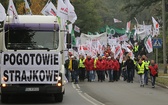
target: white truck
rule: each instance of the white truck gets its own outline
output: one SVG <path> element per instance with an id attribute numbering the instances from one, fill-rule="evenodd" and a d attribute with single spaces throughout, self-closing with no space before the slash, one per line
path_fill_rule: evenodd
<path id="1" fill-rule="evenodd" d="M 64 32 L 59 29 L 60 26 L 57 17 L 53 16 L 32 15 L 19 15 L 19 23 L 15 23 L 11 22 L 12 18 L 13 17 L 7 16 L 6 21 L 0 24 L 0 51 L 1 65 L 0 69 L 1 79 L 1 89 L 0 87 L 1 95 L 1 102 L 5 104 L 8 100 L 9 96 L 14 95 L 21 94 L 19 95 L 26 94 L 46 94 L 46 95 L 50 94 L 54 95 L 56 102 L 62 102 L 65 89 L 64 86 L 64 70 L 63 63 L 64 37 Z"/>

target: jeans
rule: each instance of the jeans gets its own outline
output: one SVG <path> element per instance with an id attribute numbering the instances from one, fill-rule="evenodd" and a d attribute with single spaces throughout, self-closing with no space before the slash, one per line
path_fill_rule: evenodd
<path id="1" fill-rule="evenodd" d="M 139 77 L 140 85 L 144 85 L 144 74 L 140 74 Z"/>
<path id="2" fill-rule="evenodd" d="M 124 69 L 122 72 L 123 78 L 125 82 L 127 79 L 127 70 Z"/>
<path id="3" fill-rule="evenodd" d="M 94 71 L 92 70 L 87 72 L 88 74 L 88 81 L 92 81 L 94 78 Z"/>
<path id="4" fill-rule="evenodd" d="M 156 76 L 151 76 L 152 87 L 153 86 L 155 86 Z"/>
<path id="5" fill-rule="evenodd" d="M 133 81 L 133 69 L 127 69 L 127 75 L 128 79 L 127 77 L 127 82 L 129 82 Z"/>
<path id="6" fill-rule="evenodd" d="M 77 69 L 75 72 L 74 70 L 74 75 L 75 83 L 78 83 L 78 79 L 79 71 Z"/>
<path id="7" fill-rule="evenodd" d="M 71 73 L 71 75 L 72 83 L 75 79 L 75 75 L 74 71 L 70 71 Z"/>
<path id="8" fill-rule="evenodd" d="M 67 69 L 66 68 L 65 75 L 66 77 L 69 82 L 69 79 L 70 71 Z"/>
<path id="9" fill-rule="evenodd" d="M 80 81 L 84 81 L 85 77 L 85 68 L 79 68 L 79 79 Z"/>
<path id="10" fill-rule="evenodd" d="M 109 77 L 109 81 L 113 81 L 113 70 L 108 70 Z"/>
<path id="11" fill-rule="evenodd" d="M 148 70 L 145 70 L 144 79 L 145 84 L 147 85 L 148 83 Z"/>
<path id="12" fill-rule="evenodd" d="M 99 71 L 100 75 L 99 73 L 100 77 L 101 83 L 105 78 L 105 71 Z"/>

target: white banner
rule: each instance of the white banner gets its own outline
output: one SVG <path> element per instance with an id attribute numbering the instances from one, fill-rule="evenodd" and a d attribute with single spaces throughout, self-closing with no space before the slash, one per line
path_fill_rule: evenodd
<path id="1" fill-rule="evenodd" d="M 6 79 L 1 79 L 1 83 L 10 84 L 17 84 L 28 83 L 35 84 L 47 83 L 49 84 L 58 82 L 56 77 L 57 77 L 60 70 L 60 65 L 59 67 L 60 61 L 59 54 L 54 52 L 39 52 L 41 53 L 35 52 L 26 52 L 28 53 L 22 52 L 4 52 L 2 53 L 1 68 L 1 77 Z"/>
<path id="2" fill-rule="evenodd" d="M 80 37 L 81 38 L 81 42 L 82 46 L 84 44 L 89 44 L 86 42 L 91 41 L 92 41 L 93 45 L 95 42 L 96 44 L 98 40 L 101 44 L 106 46 L 107 44 L 107 34 L 105 33 L 103 33 L 99 35 L 89 35 L 82 33 Z"/>

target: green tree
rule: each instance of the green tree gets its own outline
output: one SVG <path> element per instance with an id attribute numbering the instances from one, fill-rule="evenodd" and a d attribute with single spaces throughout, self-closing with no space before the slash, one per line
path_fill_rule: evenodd
<path id="1" fill-rule="evenodd" d="M 86 33 L 89 31 L 90 32 L 94 32 L 98 30 L 101 26 L 102 22 L 101 17 L 98 13 L 98 6 L 96 5 L 96 1 L 102 1 L 100 0 L 74 0 L 76 1 L 72 2 L 75 8 L 76 13 L 78 17 L 78 19 L 75 24 L 80 27 L 81 31 L 81 32 Z"/>

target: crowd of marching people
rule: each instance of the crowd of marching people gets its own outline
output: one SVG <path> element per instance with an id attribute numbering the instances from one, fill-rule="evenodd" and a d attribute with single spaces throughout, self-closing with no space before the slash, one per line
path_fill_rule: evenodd
<path id="1" fill-rule="evenodd" d="M 106 50 L 105 50 L 103 55 L 97 54 L 97 57 L 93 57 L 89 55 L 79 55 L 79 59 L 73 55 L 74 54 L 69 53 L 69 58 L 65 61 L 66 77 L 68 80 L 74 82 L 76 85 L 79 81 L 82 82 L 86 80 L 89 82 L 92 82 L 97 81 L 102 82 L 108 79 L 109 82 L 114 82 L 120 80 L 120 77 L 123 77 L 123 80 L 128 82 L 129 83 L 133 83 L 135 75 L 135 73 L 137 73 L 139 77 L 140 85 L 140 87 L 144 87 L 144 85 L 148 85 L 148 77 L 151 77 L 152 87 L 153 89 L 155 86 L 155 81 L 158 74 L 158 67 L 154 60 L 149 61 L 146 55 L 138 56 L 133 59 L 127 54 L 124 55 L 122 62 L 119 62 L 119 58 L 118 56 L 115 60 L 114 55 L 111 51 L 110 46 L 107 46 Z M 137 47 L 134 49 L 133 49 L 135 54 L 136 54 L 138 50 Z"/>

